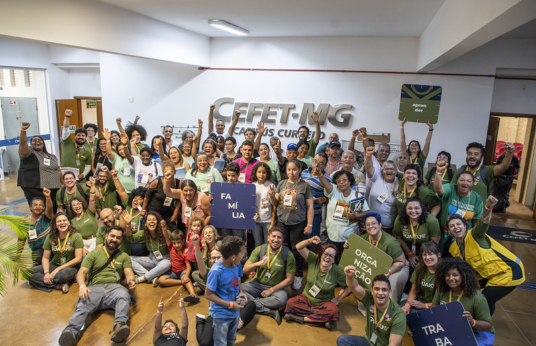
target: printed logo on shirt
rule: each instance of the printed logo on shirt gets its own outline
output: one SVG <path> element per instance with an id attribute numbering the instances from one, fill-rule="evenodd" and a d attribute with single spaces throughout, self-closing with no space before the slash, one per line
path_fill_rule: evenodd
<path id="1" fill-rule="evenodd" d="M 237 277 L 233 277 L 231 281 L 231 287 L 235 288 L 239 286 L 239 281 Z"/>
<path id="2" fill-rule="evenodd" d="M 211 179 L 207 179 L 206 182 L 206 184 L 211 184 L 212 182 L 212 180 Z"/>

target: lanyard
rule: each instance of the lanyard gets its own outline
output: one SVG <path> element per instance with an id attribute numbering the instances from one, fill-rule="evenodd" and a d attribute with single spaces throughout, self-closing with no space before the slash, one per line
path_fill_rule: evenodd
<path id="1" fill-rule="evenodd" d="M 415 230 L 414 229 L 412 224 L 410 221 L 410 225 L 413 237 L 413 242 L 415 245 L 416 241 L 416 240 L 418 229 L 420 225 L 418 223 Z"/>
<path id="2" fill-rule="evenodd" d="M 385 316 L 390 304 L 390 299 L 387 307 L 383 313 L 382 317 L 381 318 L 378 322 L 376 322 L 377 318 L 377 309 L 375 304 L 374 306 L 374 314 L 375 330 L 377 329 L 384 319 Z"/>
<path id="3" fill-rule="evenodd" d="M 445 169 L 444 173 L 442 175 L 442 182 L 444 179 L 444 177 L 447 172 L 447 169 Z"/>
<path id="4" fill-rule="evenodd" d="M 331 269 L 331 267 L 326 274 L 324 281 L 320 287 L 319 290 L 323 290 L 322 289 L 326 281 L 328 276 Z M 319 265 L 316 272 L 314 282 L 313 280 L 313 285 L 316 285 L 316 280 L 318 273 L 318 272 L 320 269 L 320 265 Z"/>
<path id="5" fill-rule="evenodd" d="M 476 171 L 472 173 L 475 178 L 478 171 L 479 172 L 481 168 L 482 164 L 480 164 L 478 168 L 475 170 Z M 468 168 L 467 166 L 465 170 L 468 171 L 469 166 Z M 475 186 L 476 184 L 477 183 L 479 182 L 477 181 L 475 181 Z"/>
<path id="6" fill-rule="evenodd" d="M 98 188 L 101 195 L 102 201 L 105 202 L 105 197 L 108 185 L 108 183 L 106 183 L 106 185 L 104 189 L 104 193 L 100 187 L 96 187 Z"/>
<path id="7" fill-rule="evenodd" d="M 96 145 L 95 141 L 96 143 L 95 139 L 91 144 L 89 141 L 87 142 L 91 152 L 94 153 L 95 149 L 95 143 Z"/>
<path id="8" fill-rule="evenodd" d="M 369 234 L 369 242 L 372 244 L 376 247 L 378 247 L 378 245 L 382 237 L 383 233 L 383 231 L 380 235 L 380 236 L 377 242 L 374 244 L 372 242 L 371 236 Z"/>
<path id="9" fill-rule="evenodd" d="M 61 239 L 58 238 L 59 248 L 61 254 L 63 255 L 64 250 L 70 234 L 70 231 L 69 233 L 68 231 L 67 236 L 64 241 L 63 246 L 61 244 Z"/>
<path id="10" fill-rule="evenodd" d="M 112 260 L 110 263 L 110 264 L 115 271 L 115 267 L 114 262 L 116 260 Z M 107 251 L 105 246 L 103 247 L 105 252 L 107 256 L 107 258 L 110 258 L 110 256 Z"/>
<path id="11" fill-rule="evenodd" d="M 131 206 L 131 208 L 129 214 L 132 218 L 133 218 L 137 217 L 140 213 L 139 212 L 134 215 L 134 216 L 132 215 L 134 210 Z"/>
<path id="12" fill-rule="evenodd" d="M 403 193 L 404 197 L 404 202 L 406 201 L 407 189 L 407 187 L 405 183 L 404 185 L 404 189 Z M 416 187 L 412 190 L 411 191 L 409 197 L 411 198 L 417 187 L 415 186 Z"/>
<path id="13" fill-rule="evenodd" d="M 267 264 L 268 270 L 268 272 L 275 261 L 280 252 L 281 252 L 282 246 L 281 246 L 278 252 L 274 257 L 271 263 L 270 262 L 270 252 L 268 247 L 267 254 L 268 260 Z"/>
<path id="14" fill-rule="evenodd" d="M 139 151 L 143 148 L 143 144 L 135 144 L 135 148 L 137 153 L 139 154 Z"/>
<path id="15" fill-rule="evenodd" d="M 415 159 L 415 161 L 412 160 L 410 156 L 410 163 L 413 164 L 417 164 L 418 162 L 418 157 L 419 159 L 418 155 Z"/>
<path id="16" fill-rule="evenodd" d="M 452 290 L 450 290 L 449 295 L 449 304 L 452 300 Z M 459 296 L 458 295 L 457 301 L 461 301 L 460 300 L 463 295 L 463 290 Z"/>

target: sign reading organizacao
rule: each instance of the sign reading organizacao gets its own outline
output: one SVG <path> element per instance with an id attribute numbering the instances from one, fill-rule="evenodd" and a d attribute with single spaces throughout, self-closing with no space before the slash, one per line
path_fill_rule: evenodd
<path id="1" fill-rule="evenodd" d="M 239 123 L 254 124 L 258 122 L 263 122 L 267 128 L 264 135 L 269 137 L 274 136 L 290 138 L 297 138 L 297 126 L 292 129 L 279 129 L 269 128 L 269 125 L 284 124 L 288 124 L 289 118 L 298 119 L 299 126 L 304 125 L 309 126 L 311 132 L 310 136 L 314 136 L 314 123 L 312 119 L 313 113 L 317 112 L 319 116 L 319 125 L 325 125 L 327 121 L 334 126 L 344 128 L 349 128 L 353 115 L 347 112 L 353 110 L 353 106 L 348 104 L 332 105 L 324 103 L 320 103 L 317 107 L 312 103 L 304 103 L 300 110 L 295 104 L 259 103 L 239 102 L 235 102 L 235 99 L 230 97 L 217 99 L 214 103 L 215 107 L 213 114 L 215 120 L 222 120 L 227 123 L 231 122 L 233 113 L 237 110 L 241 112 Z M 234 110 L 226 114 L 221 114 L 220 109 L 225 104 L 231 104 Z M 246 127 L 241 127 L 237 126 L 234 131 L 236 135 L 244 134 Z M 325 137 L 325 133 L 321 133 L 321 140 Z"/>

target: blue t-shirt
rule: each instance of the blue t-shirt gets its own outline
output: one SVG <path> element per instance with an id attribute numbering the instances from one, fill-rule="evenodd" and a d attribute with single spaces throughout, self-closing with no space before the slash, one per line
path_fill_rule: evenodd
<path id="1" fill-rule="evenodd" d="M 324 189 L 320 182 L 318 177 L 313 177 L 311 172 L 312 168 L 309 168 L 301 172 L 301 178 L 308 183 L 311 187 L 313 194 L 314 198 L 325 197 L 324 193 Z M 314 204 L 314 208 L 316 213 L 318 213 L 318 210 L 321 210 L 323 206 L 322 204 Z M 333 182 L 331 178 L 323 169 L 322 173 L 325 178 L 331 183 Z"/>
<path id="2" fill-rule="evenodd" d="M 236 298 L 240 292 L 239 283 L 240 285 L 240 279 L 243 275 L 241 264 L 235 265 L 234 268 L 228 268 L 219 260 L 211 268 L 208 274 L 208 278 L 206 286 L 207 288 L 216 293 L 217 296 L 226 301 L 236 301 Z M 235 318 L 239 317 L 239 310 L 228 309 L 228 306 L 225 306 L 210 302 L 210 306 L 209 311 L 214 318 Z"/>

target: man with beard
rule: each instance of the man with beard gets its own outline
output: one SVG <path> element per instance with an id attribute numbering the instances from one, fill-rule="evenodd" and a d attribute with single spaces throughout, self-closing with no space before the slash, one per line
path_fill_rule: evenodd
<path id="1" fill-rule="evenodd" d="M 113 226 L 108 229 L 105 246 L 94 250 L 86 256 L 77 275 L 77 281 L 79 288 L 79 299 L 76 305 L 75 310 L 69 321 L 68 325 L 63 331 L 58 341 L 61 346 L 75 345 L 80 331 L 89 315 L 94 312 L 104 309 L 115 309 L 114 331 L 111 338 L 112 342 L 125 342 L 131 331 L 127 324 L 129 316 L 129 308 L 130 298 L 127 289 L 121 285 L 121 276 L 125 275 L 129 290 L 134 290 L 136 286 L 134 274 L 130 257 L 119 249 L 123 236 L 123 229 L 119 226 Z M 89 273 L 89 279 L 86 287 L 85 279 Z"/>
<path id="2" fill-rule="evenodd" d="M 118 216 L 113 210 L 109 208 L 104 208 L 100 213 L 100 217 L 104 224 L 104 225 L 99 228 L 96 235 L 96 249 L 103 247 L 104 245 L 107 232 L 112 226 L 121 226 L 125 230 L 124 232 L 122 241 L 119 247 L 120 250 L 130 256 L 131 254 L 131 238 L 132 232 L 130 227 L 132 218 L 126 211 L 123 211 L 121 215 Z"/>
<path id="3" fill-rule="evenodd" d="M 72 171 L 66 171 L 63 176 L 63 181 L 64 187 L 60 189 L 56 195 L 56 203 L 58 207 L 58 212 L 65 212 L 70 220 L 73 218 L 74 214 L 70 207 L 70 200 L 75 197 L 81 197 L 87 200 L 90 193 L 90 187 L 91 183 L 89 181 L 85 184 L 76 184 L 76 177 Z"/>
<path id="4" fill-rule="evenodd" d="M 459 173 L 463 171 L 468 171 L 474 175 L 474 183 L 472 190 L 479 194 L 484 202 L 486 201 L 488 196 L 491 194 L 493 186 L 494 178 L 500 176 L 503 172 L 507 170 L 511 162 L 515 148 L 512 143 L 506 143 L 505 146 L 506 153 L 504 159 L 501 163 L 494 166 L 490 166 L 482 165 L 482 160 L 485 155 L 485 148 L 481 143 L 473 142 L 468 144 L 466 151 L 467 155 L 466 160 L 467 164 L 462 166 L 455 172 L 451 182 L 452 184 L 456 184 Z"/>
<path id="5" fill-rule="evenodd" d="M 365 336 L 344 335 L 337 338 L 337 346 L 368 346 L 372 345 L 381 346 L 388 346 L 400 345 L 404 336 L 406 327 L 406 317 L 404 312 L 399 305 L 390 299 L 391 287 L 388 279 L 383 273 L 373 278 L 371 291 L 366 290 L 360 286 L 355 277 L 356 268 L 352 265 L 345 267 L 346 281 L 348 286 L 359 300 L 363 301 L 366 311 L 366 321 Z"/>
<path id="6" fill-rule="evenodd" d="M 114 182 L 111 179 L 111 174 L 106 166 L 102 166 L 97 172 L 97 178 L 95 182 L 96 188 L 100 194 L 100 198 L 96 199 L 95 204 L 98 215 L 100 215 L 101 211 L 106 208 L 110 208 L 111 209 L 118 204 L 116 190 Z M 118 179 L 117 177 L 114 179 Z"/>
<path id="7" fill-rule="evenodd" d="M 86 146 L 87 129 L 83 128 L 78 128 L 75 132 L 75 141 L 72 140 L 69 129 L 70 123 L 70 117 L 72 114 L 72 110 L 68 109 L 65 112 L 65 116 L 63 124 L 62 137 L 62 144 L 61 167 L 66 167 L 75 168 L 79 170 L 77 178 L 82 181 L 91 168 L 91 164 L 92 152 Z"/>
<path id="8" fill-rule="evenodd" d="M 320 140 L 321 132 L 318 113 L 315 112 L 312 117 L 312 119 L 315 124 L 315 133 L 314 137 L 309 140 L 308 139 L 310 132 L 309 128 L 304 125 L 300 126 L 298 130 L 298 136 L 299 140 L 308 141 L 309 145 L 309 149 L 307 153 L 308 156 L 314 157 L 316 148 Z"/>
<path id="9" fill-rule="evenodd" d="M 328 156 L 328 161 L 325 170 L 331 177 L 332 173 L 338 170 L 342 167 L 341 155 L 342 151 L 342 146 L 339 140 L 334 140 L 329 143 Z"/>
<path id="10" fill-rule="evenodd" d="M 287 247 L 283 246 L 283 231 L 279 226 L 274 226 L 269 230 L 268 241 L 268 246 L 265 244 L 258 247 L 254 250 L 244 266 L 244 272 L 248 273 L 256 270 L 256 274 L 254 278 L 242 285 L 242 289 L 248 296 L 248 301 L 254 301 L 256 306 L 256 312 L 268 315 L 276 320 L 277 324 L 281 324 L 281 319 L 278 308 L 285 307 L 288 297 L 285 288 L 293 283 L 296 270 L 296 263 L 293 254 Z"/>

